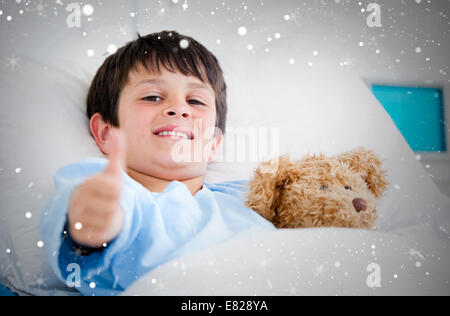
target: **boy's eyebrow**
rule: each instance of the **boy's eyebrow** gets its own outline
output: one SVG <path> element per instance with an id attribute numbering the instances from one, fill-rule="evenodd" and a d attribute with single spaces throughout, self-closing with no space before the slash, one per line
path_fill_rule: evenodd
<path id="1" fill-rule="evenodd" d="M 157 79 L 146 79 L 141 81 L 137 84 L 136 84 L 135 88 L 136 87 L 140 85 L 145 83 L 149 83 L 159 85 L 157 84 L 162 85 L 167 85 L 167 82 L 165 80 Z"/>
<path id="2" fill-rule="evenodd" d="M 142 84 L 148 83 L 158 85 L 166 85 L 168 84 L 167 81 L 160 79 L 147 79 L 138 83 L 135 87 L 136 87 Z M 210 89 L 204 84 L 194 82 L 190 82 L 187 86 L 190 88 L 198 88 L 207 90 L 211 92 L 212 92 L 211 89 Z"/>

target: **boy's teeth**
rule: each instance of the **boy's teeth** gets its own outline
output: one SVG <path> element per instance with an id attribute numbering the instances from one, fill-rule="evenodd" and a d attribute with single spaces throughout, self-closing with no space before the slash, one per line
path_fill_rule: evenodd
<path id="1" fill-rule="evenodd" d="M 170 135 L 171 136 L 175 136 L 182 137 L 186 139 L 190 139 L 189 138 L 186 134 L 180 132 L 168 131 L 164 131 L 159 133 L 156 135 L 162 136 L 166 136 Z"/>

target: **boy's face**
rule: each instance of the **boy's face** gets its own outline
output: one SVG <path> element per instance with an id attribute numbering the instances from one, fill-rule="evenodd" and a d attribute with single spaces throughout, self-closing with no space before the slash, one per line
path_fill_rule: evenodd
<path id="1" fill-rule="evenodd" d="M 209 84 L 205 84 L 195 77 L 187 77 L 178 72 L 172 73 L 161 66 L 161 73 L 149 73 L 144 67 L 138 67 L 136 71 L 132 71 L 129 75 L 128 82 L 121 93 L 118 112 L 119 124 L 127 139 L 127 167 L 135 171 L 165 180 L 185 180 L 205 175 L 208 161 L 214 161 L 216 151 L 222 140 L 222 135 L 214 136 L 216 119 L 215 92 Z M 175 136 L 160 134 L 172 128 L 176 126 L 175 132 L 180 132 L 194 139 L 187 139 L 182 135 Z"/>

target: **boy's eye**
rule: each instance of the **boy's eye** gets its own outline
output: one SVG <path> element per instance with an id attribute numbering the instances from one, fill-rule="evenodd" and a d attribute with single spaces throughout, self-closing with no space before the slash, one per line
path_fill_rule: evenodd
<path id="1" fill-rule="evenodd" d="M 197 104 L 204 105 L 204 103 L 200 101 L 194 99 L 190 99 L 192 100 L 189 100 L 189 102 L 193 101 L 194 102 Z"/>
<path id="2" fill-rule="evenodd" d="M 144 97 L 143 100 L 153 102 L 157 102 L 162 100 L 162 98 L 158 96 L 146 96 L 148 97 Z M 187 101 L 190 102 L 195 102 L 194 104 L 204 105 L 204 103 L 198 100 L 192 99 L 191 99 Z"/>
<path id="3" fill-rule="evenodd" d="M 156 98 L 162 99 L 158 96 L 146 96 L 148 97 L 144 97 L 143 100 L 148 101 L 155 102 L 158 101 L 153 99 Z"/>
<path id="4" fill-rule="evenodd" d="M 347 185 L 348 186 L 345 186 L 346 191 L 347 190 L 351 190 L 351 187 Z"/>
<path id="5" fill-rule="evenodd" d="M 328 189 L 329 188 L 325 185 L 322 185 L 320 188 L 321 191 L 327 191 Z"/>

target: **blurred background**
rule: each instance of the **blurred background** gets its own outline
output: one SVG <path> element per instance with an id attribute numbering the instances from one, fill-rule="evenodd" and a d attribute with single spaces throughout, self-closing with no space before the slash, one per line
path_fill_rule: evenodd
<path id="1" fill-rule="evenodd" d="M 388 112 L 424 167 L 439 187 L 442 192 L 450 196 L 450 156 L 448 152 L 448 140 L 450 136 L 450 82 L 449 67 L 450 45 L 450 0 L 351 1 L 347 0 L 249 0 L 245 1 L 229 0 L 107 0 L 68 1 L 64 0 L 0 0 L 0 70 L 7 73 L 26 71 L 21 60 L 28 57 L 50 65 L 58 62 L 71 63 L 82 66 L 93 74 L 106 57 L 126 42 L 135 39 L 138 32 L 142 35 L 163 30 L 174 30 L 193 37 L 210 49 L 222 61 L 232 50 L 234 58 L 275 54 L 281 63 L 289 64 L 301 71 L 331 61 L 345 70 L 356 72 L 370 88 Z M 292 47 L 290 51 L 278 50 L 279 46 Z"/>

